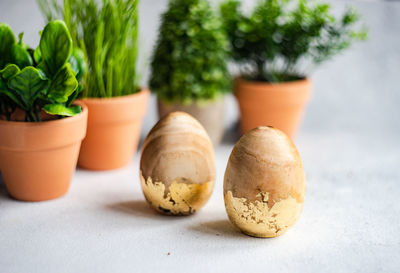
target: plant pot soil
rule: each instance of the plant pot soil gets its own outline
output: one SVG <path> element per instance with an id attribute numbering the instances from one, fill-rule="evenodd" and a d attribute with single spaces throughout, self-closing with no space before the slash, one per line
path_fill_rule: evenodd
<path id="1" fill-rule="evenodd" d="M 95 170 L 110 170 L 120 168 L 128 164 L 132 159 L 133 155 L 136 151 L 140 136 L 142 121 L 147 109 L 147 104 L 149 96 L 149 91 L 145 89 L 137 93 L 125 96 L 109 98 L 86 98 L 81 100 L 87 105 L 89 112 L 87 133 L 85 138 L 82 143 L 81 149 L 78 162 L 78 166 L 86 169 Z"/>
<path id="2" fill-rule="evenodd" d="M 238 101 L 241 115 L 240 122 L 242 133 L 245 133 L 259 126 L 273 126 L 285 132 L 289 137 L 293 139 L 301 122 L 304 110 L 310 96 L 311 90 L 311 84 L 308 79 L 304 79 L 292 82 L 278 83 L 251 82 L 239 77 L 235 81 L 235 95 Z"/>
<path id="3" fill-rule="evenodd" d="M 7 189 L 9 193 L 13 198 L 24 201 L 41 201 L 53 199 L 64 195 L 68 190 L 72 176 L 76 167 L 81 142 L 85 136 L 86 130 L 88 112 L 86 106 L 81 103 L 75 103 L 82 107 L 82 112 L 74 117 L 68 117 L 60 119 L 40 122 L 32 122 L 0 121 L 0 170 Z"/>
<path id="4" fill-rule="evenodd" d="M 207 132 L 211 140 L 214 145 L 218 145 L 221 141 L 224 131 L 224 99 L 222 98 L 200 104 L 195 102 L 188 105 L 184 105 L 179 103 L 173 103 L 165 102 L 159 99 L 158 100 L 158 110 L 160 119 L 166 115 L 172 112 L 178 111 L 185 112 L 191 115 L 201 123 Z"/>

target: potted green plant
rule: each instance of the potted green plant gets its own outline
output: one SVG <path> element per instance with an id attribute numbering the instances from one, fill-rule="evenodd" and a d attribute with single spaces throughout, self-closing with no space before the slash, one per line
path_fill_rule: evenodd
<path id="1" fill-rule="evenodd" d="M 149 94 L 148 90 L 139 88 L 139 79 L 136 67 L 138 48 L 137 42 L 138 34 L 138 0 L 106 0 L 102 1 L 88 0 L 67 0 L 62 6 L 58 5 L 57 0 L 38 0 L 41 8 L 48 20 L 59 17 L 64 19 L 71 33 L 73 41 L 82 49 L 84 57 L 88 64 L 88 72 L 83 80 L 83 89 L 80 98 L 87 106 L 89 111 L 87 135 L 82 144 L 78 164 L 81 167 L 94 170 L 108 170 L 122 167 L 130 162 L 137 147 L 140 135 L 142 120 L 146 111 Z"/>
<path id="2" fill-rule="evenodd" d="M 206 0 L 171 0 L 167 10 L 162 16 L 162 21 L 159 31 L 159 35 L 152 59 L 151 66 L 150 89 L 157 94 L 159 114 L 160 118 L 172 111 L 185 111 L 199 120 L 209 134 L 214 144 L 219 143 L 223 134 L 224 120 L 224 106 L 223 102 L 224 94 L 230 90 L 230 81 L 226 63 L 229 43 L 222 27 L 222 23 Z"/>
<path id="3" fill-rule="evenodd" d="M 27 201 L 40 201 L 56 198 L 66 193 L 76 166 L 81 142 L 86 134 L 87 116 L 87 108 L 82 104 L 72 102 L 80 91 L 77 76 L 83 74 L 79 67 L 83 67 L 81 60 L 72 55 L 72 39 L 63 21 L 52 21 L 46 25 L 42 33 L 39 46 L 34 50 L 22 42 L 23 33 L 19 35 L 18 43 L 8 24 L 0 23 L 0 170 L 10 195 L 17 199 Z"/>
<path id="4" fill-rule="evenodd" d="M 231 0 L 223 3 L 220 8 L 225 28 L 230 40 L 232 55 L 233 60 L 240 66 L 241 74 L 235 81 L 235 96 L 237 97 L 241 114 L 240 126 L 244 133 L 260 125 L 272 125 L 282 130 L 292 138 L 295 134 L 305 106 L 310 96 L 311 84 L 308 75 L 313 68 L 349 47 L 353 41 L 366 39 L 366 29 L 354 30 L 354 26 L 360 17 L 353 9 L 348 9 L 338 20 L 331 14 L 329 5 L 313 1 L 300 0 L 296 1 L 280 0 L 259 0 L 255 8 L 249 15 L 241 10 L 241 1 Z"/>

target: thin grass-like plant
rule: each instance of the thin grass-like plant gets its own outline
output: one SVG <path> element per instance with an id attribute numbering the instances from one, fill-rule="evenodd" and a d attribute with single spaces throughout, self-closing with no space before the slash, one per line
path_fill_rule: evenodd
<path id="1" fill-rule="evenodd" d="M 139 91 L 139 79 L 136 66 L 138 53 L 138 0 L 105 0 L 101 1 L 91 0 L 64 0 L 62 5 L 58 4 L 57 0 L 37 0 L 42 13 L 46 16 L 47 20 L 50 21 L 56 18 L 60 18 L 64 20 L 71 34 L 74 45 L 78 46 L 84 53 L 88 66 L 88 71 L 83 80 L 83 86 L 82 97 L 112 97 L 128 95 Z"/>

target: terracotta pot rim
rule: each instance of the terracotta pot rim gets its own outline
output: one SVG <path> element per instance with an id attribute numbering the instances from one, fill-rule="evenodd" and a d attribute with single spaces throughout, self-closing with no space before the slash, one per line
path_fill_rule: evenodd
<path id="1" fill-rule="evenodd" d="M 79 100 L 86 104 L 89 110 L 88 117 L 88 122 L 89 126 L 93 126 L 95 124 L 100 124 L 104 125 L 107 124 L 115 126 L 119 126 L 125 123 L 130 123 L 137 120 L 142 118 L 145 114 L 145 112 L 139 111 L 136 109 L 138 104 L 145 103 L 149 97 L 150 93 L 148 89 L 143 89 L 139 92 L 125 96 L 108 98 L 87 98 Z"/>
<path id="2" fill-rule="evenodd" d="M 239 76 L 235 78 L 235 82 L 236 81 L 243 83 L 247 85 L 264 86 L 280 86 L 278 87 L 291 86 L 301 84 L 309 84 L 312 82 L 311 81 L 309 77 L 305 77 L 297 80 L 284 82 L 279 82 L 273 83 L 269 82 L 257 81 L 252 81 L 248 80 L 241 76 Z"/>
<path id="3" fill-rule="evenodd" d="M 146 95 L 150 92 L 148 88 L 143 88 L 139 90 L 141 91 L 132 94 L 114 97 L 101 97 L 103 98 L 95 97 L 80 98 L 79 101 L 87 102 L 91 104 L 97 104 L 116 103 L 121 103 L 130 99 L 134 99 L 141 96 Z"/>
<path id="4" fill-rule="evenodd" d="M 82 110 L 80 113 L 74 116 L 61 118 L 62 119 L 57 119 L 44 121 L 36 122 L 15 121 L 0 120 L 0 126 L 2 125 L 6 125 L 20 127 L 34 127 L 45 126 L 43 125 L 50 126 L 48 125 L 53 124 L 70 123 L 76 121 L 76 120 L 81 118 L 81 116 L 85 114 L 88 110 L 88 109 L 84 102 L 80 101 L 74 101 L 73 105 L 77 105 L 81 106 Z"/>
<path id="5" fill-rule="evenodd" d="M 74 104 L 82 107 L 82 111 L 78 115 L 55 120 L 36 122 L 0 121 L 0 150 L 6 151 L 27 152 L 52 150 L 62 148 L 76 142 L 81 141 L 85 137 L 86 131 L 86 126 L 88 111 L 87 106 L 81 102 L 74 102 Z M 49 141 L 40 140 L 43 135 L 44 134 L 53 136 L 60 132 L 60 130 L 66 133 L 65 137 L 61 138 L 54 138 Z M 28 140 L 24 138 L 28 135 Z M 76 130 L 72 128 L 77 128 Z"/>
<path id="6" fill-rule="evenodd" d="M 207 105 L 211 103 L 215 103 L 223 101 L 226 98 L 227 94 L 223 94 L 223 95 L 217 97 L 213 99 L 201 100 L 191 100 L 190 103 L 183 103 L 180 101 L 171 101 L 162 99 L 157 96 L 157 101 L 168 105 L 179 105 L 177 104 L 184 106 L 199 105 Z"/>

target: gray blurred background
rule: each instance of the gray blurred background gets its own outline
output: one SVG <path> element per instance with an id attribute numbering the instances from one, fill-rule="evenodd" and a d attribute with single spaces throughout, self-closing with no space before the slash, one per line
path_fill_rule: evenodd
<path id="1" fill-rule="evenodd" d="M 373 1 L 347 0 L 329 1 L 336 12 L 340 13 L 345 7 L 350 5 L 356 7 L 363 16 L 365 22 L 369 29 L 369 38 L 367 42 L 358 43 L 349 50 L 320 67 L 310 75 L 314 83 L 313 96 L 307 111 L 299 137 L 309 133 L 314 134 L 339 133 L 344 131 L 348 134 L 362 135 L 367 134 L 376 136 L 376 140 L 400 136 L 400 111 L 398 106 L 400 102 L 400 89 L 399 84 L 400 68 L 400 2 L 377 0 Z M 34 0 L 0 0 L 0 21 L 10 24 L 15 33 L 25 31 L 25 40 L 29 45 L 36 46 L 39 39 L 38 31 L 44 27 L 44 21 Z M 140 0 L 140 64 L 143 86 L 147 85 L 149 62 L 156 37 L 161 15 L 167 5 L 167 0 Z M 232 128 L 236 122 L 238 113 L 236 102 L 232 96 L 227 96 L 227 105 L 226 128 Z M 157 116 L 154 97 L 152 97 L 144 124 L 142 135 L 146 135 L 157 120 Z M 246 5 L 251 6 L 254 0 L 246 0 Z"/>
<path id="2" fill-rule="evenodd" d="M 369 40 L 355 45 L 348 51 L 320 67 L 310 75 L 314 86 L 313 95 L 296 143 L 302 157 L 307 179 L 307 195 L 303 216 L 291 233 L 273 240 L 257 240 L 239 235 L 228 222 L 223 205 L 222 185 L 227 159 L 237 135 L 232 129 L 238 118 L 237 106 L 232 96 L 227 97 L 226 129 L 228 133 L 224 144 L 216 148 L 217 179 L 215 191 L 203 212 L 186 219 L 167 219 L 151 213 L 144 201 L 138 182 L 139 155 L 135 157 L 131 166 L 117 171 L 101 172 L 77 171 L 69 195 L 56 201 L 25 205 L 7 198 L 5 187 L 0 182 L 0 272 L 86 272 L 156 272 L 160 270 L 179 272 L 227 272 L 259 272 L 268 270 L 282 272 L 400 272 L 400 202 L 400 108 L 400 1 L 331 0 L 334 10 L 339 13 L 348 5 L 355 6 L 363 16 L 369 31 Z M 0 0 L 0 21 L 9 23 L 15 33 L 25 31 L 25 41 L 35 47 L 39 39 L 38 31 L 43 28 L 44 22 L 34 0 Z M 142 82 L 145 87 L 148 76 L 148 61 L 156 39 L 160 13 L 166 9 L 167 0 L 141 0 L 140 9 L 141 33 L 140 41 L 141 51 Z M 141 136 L 145 136 L 157 120 L 155 100 L 152 96 Z M 244 0 L 250 7 L 253 1 Z"/>

